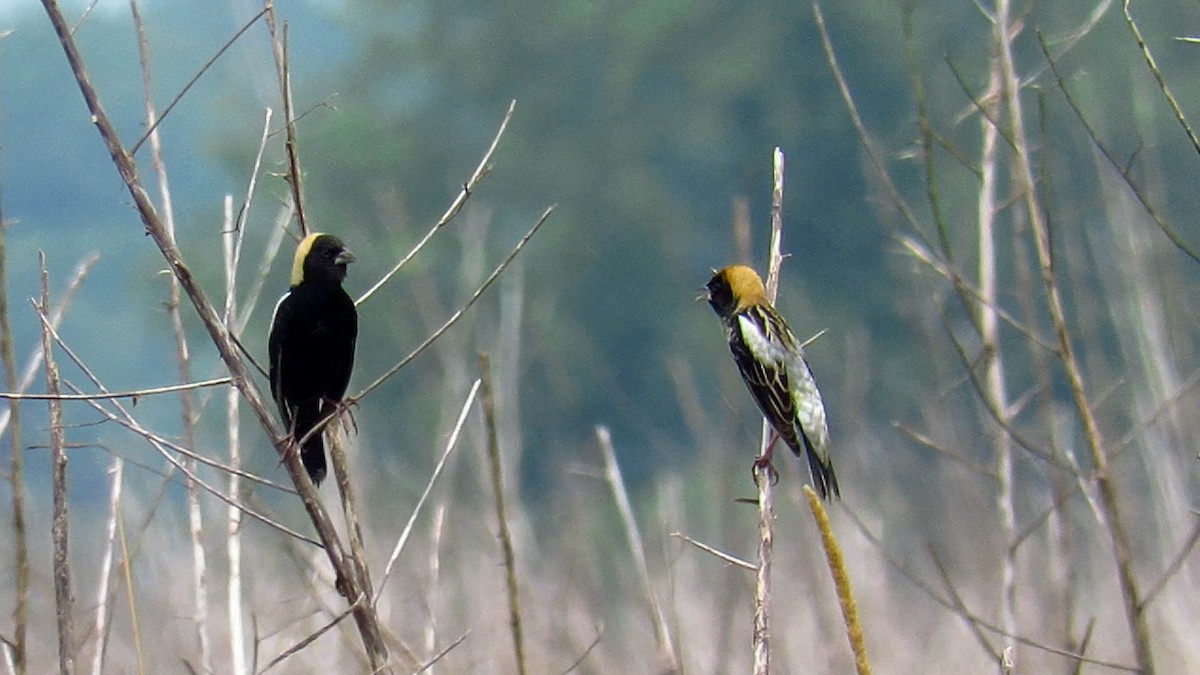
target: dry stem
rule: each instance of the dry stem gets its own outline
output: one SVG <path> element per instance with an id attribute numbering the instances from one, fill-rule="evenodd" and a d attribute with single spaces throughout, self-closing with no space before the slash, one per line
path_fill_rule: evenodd
<path id="1" fill-rule="evenodd" d="M 651 581 L 641 535 L 632 511 L 608 428 L 603 426 L 597 426 L 595 430 L 605 464 L 605 475 L 611 490 L 624 526 L 627 541 L 634 559 L 635 566 L 651 615 L 651 621 L 659 647 L 660 657 L 663 661 L 663 669 L 671 673 L 680 672 L 679 664 L 671 634 Z"/>
<path id="2" fill-rule="evenodd" d="M 754 476 L 759 491 L 758 560 L 755 590 L 755 605 L 752 641 L 754 675 L 768 675 L 770 671 L 769 609 L 771 590 L 771 571 L 773 556 L 773 536 L 774 514 L 772 477 L 769 464 L 756 465 Z M 784 174 L 784 155 L 778 146 L 773 153 L 773 176 L 771 222 L 771 233 L 768 256 L 768 269 L 766 285 L 768 300 L 774 304 L 778 293 L 780 267 L 782 263 L 781 245 Z M 766 456 L 773 432 L 768 422 L 763 419 L 759 457 Z"/>
<path id="3" fill-rule="evenodd" d="M 121 496 L 123 485 L 123 475 L 124 459 L 114 456 L 110 465 L 109 472 L 111 478 L 109 500 L 109 516 L 107 521 L 105 541 L 96 591 L 97 606 L 94 632 L 95 644 L 92 666 L 92 675 L 103 675 L 104 657 L 108 640 L 109 590 L 112 576 L 111 572 L 115 549 L 118 519 L 120 515 Z"/>
<path id="4" fill-rule="evenodd" d="M 11 399 L 8 409 L 12 423 L 9 437 L 11 455 L 9 481 L 11 485 L 15 589 L 15 605 L 13 612 L 14 632 L 12 642 L 12 662 L 15 675 L 25 675 L 27 655 L 28 605 L 30 582 L 28 542 L 25 517 L 25 497 L 24 452 L 20 421 L 20 403 Z M 7 227 L 0 210 L 0 355 L 5 371 L 5 386 L 10 392 L 17 389 L 17 366 L 9 317 L 7 271 Z"/>
<path id="5" fill-rule="evenodd" d="M 62 675 L 69 675 L 74 672 L 75 648 L 73 625 L 73 604 L 69 550 L 67 463 L 61 401 L 49 400 L 50 441 L 52 461 L 52 511 L 53 571 L 58 638 L 59 669 Z M 58 369 L 53 357 L 53 345 L 48 328 L 44 323 L 41 335 L 48 392 L 53 395 L 60 391 L 60 378 Z M 40 312 L 45 313 L 49 305 L 49 284 L 44 253 L 39 252 L 39 262 L 41 286 Z"/>
<path id="6" fill-rule="evenodd" d="M 476 380 L 472 386 L 443 452 L 424 490 L 397 541 L 385 567 L 383 577 L 375 593 L 375 599 L 381 597 L 383 589 L 389 579 L 394 565 L 410 536 L 417 517 L 430 494 L 434 485 L 444 468 L 449 455 L 456 445 L 464 423 L 481 385 L 480 381 Z"/>
<path id="7" fill-rule="evenodd" d="M 494 394 L 492 388 L 490 362 L 488 354 L 480 354 L 479 358 L 483 392 L 482 402 L 488 441 L 488 461 L 492 480 L 503 562 L 506 572 L 510 626 L 518 674 L 523 675 L 527 672 L 513 544 L 505 508 L 504 487 L 496 422 Z"/>

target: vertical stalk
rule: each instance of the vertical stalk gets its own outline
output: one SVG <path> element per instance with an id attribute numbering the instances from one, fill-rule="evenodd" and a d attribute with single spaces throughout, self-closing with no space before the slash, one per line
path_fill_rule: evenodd
<path id="1" fill-rule="evenodd" d="M 678 673 L 680 669 L 672 637 L 664 614 L 659 603 L 650 578 L 642 537 L 636 522 L 613 446 L 609 429 L 604 426 L 597 426 L 595 432 L 605 461 L 605 474 L 622 520 L 628 542 L 651 614 L 652 624 L 659 647 L 662 664 L 661 668 L 651 669 L 655 672 Z"/>
<path id="2" fill-rule="evenodd" d="M 69 675 L 74 672 L 75 646 L 73 634 L 73 604 L 69 550 L 67 464 L 61 399 L 53 398 L 60 395 L 60 380 L 58 368 L 53 358 L 52 341 L 48 325 L 49 285 L 44 253 L 39 251 L 39 262 L 41 289 L 39 307 L 42 323 L 41 337 L 47 385 L 49 414 L 52 481 L 52 517 L 51 532 L 53 547 L 53 570 L 58 637 L 59 668 L 61 675 Z"/>
<path id="3" fill-rule="evenodd" d="M 185 481 L 188 519 L 192 558 L 192 589 L 196 635 L 199 652 L 199 669 L 205 673 L 213 673 L 208 627 L 207 575 L 206 555 L 203 544 L 203 518 L 198 487 L 192 478 L 198 467 L 196 460 L 186 457 L 182 460 L 189 471 Z M 151 161 L 158 186 L 163 222 L 167 236 L 175 243 L 175 224 L 168 175 L 163 159 L 156 108 L 153 100 L 148 39 L 146 35 L 137 0 L 130 0 L 130 7 L 138 45 L 143 87 L 143 101 L 151 153 Z M 173 274 L 170 278 L 168 309 L 176 345 L 177 371 L 180 382 L 191 382 L 190 352 L 180 308 L 182 294 L 178 280 Z M 184 390 L 180 396 L 184 447 L 194 449 L 197 418 L 191 392 Z"/>
<path id="4" fill-rule="evenodd" d="M 758 565 L 756 576 L 754 621 L 752 641 L 754 675 L 768 675 L 770 671 L 770 631 L 769 610 L 771 590 L 771 572 L 773 557 L 773 534 L 774 518 L 773 487 L 768 466 L 764 464 L 755 469 L 755 479 L 758 489 L 759 522 Z M 779 270 L 782 260 L 781 248 L 784 171 L 784 155 L 778 146 L 773 153 L 773 176 L 770 241 L 766 287 L 768 298 L 773 304 L 777 296 L 779 283 Z M 760 457 L 765 455 L 771 439 L 772 429 L 764 418 L 762 426 Z"/>
<path id="5" fill-rule="evenodd" d="M 30 576 L 25 513 L 24 450 L 21 432 L 19 402 L 16 398 L 8 400 L 11 424 L 9 439 L 11 456 L 9 481 L 11 486 L 15 589 L 15 606 L 13 612 L 14 631 L 12 648 L 15 675 L 24 675 L 26 668 L 29 585 Z M 18 391 L 17 368 L 9 319 L 8 294 L 6 275 L 7 262 L 6 241 L 7 228 L 0 213 L 0 359 L 4 363 L 6 391 Z"/>
<path id="6" fill-rule="evenodd" d="M 506 512 L 503 477 L 498 436 L 489 356 L 485 353 L 479 356 L 482 385 L 482 403 L 488 441 L 488 461 L 492 480 L 499 531 L 508 596 L 510 626 L 518 674 L 523 675 L 527 672 L 515 561 L 514 549 Z"/>
<path id="7" fill-rule="evenodd" d="M 992 405 L 1007 421 L 1009 404 L 1003 357 L 1000 344 L 997 282 L 996 233 L 997 152 L 1000 133 L 997 125 L 1001 87 L 1001 69 L 998 57 L 994 53 L 990 64 L 988 89 L 981 98 L 982 114 L 980 118 L 982 141 L 980 169 L 981 179 L 977 203 L 979 300 L 979 329 L 986 364 L 983 375 L 983 385 Z M 1016 536 L 1014 468 L 1011 437 L 1002 429 L 996 429 L 991 437 L 997 468 L 998 488 L 996 500 L 1005 547 L 1002 563 L 1000 607 L 1000 625 L 1004 632 L 1004 651 L 1006 661 L 1017 646 L 1013 636 L 1017 634 L 1015 614 L 1016 590 L 1016 550 L 1013 546 Z"/>
<path id="8" fill-rule="evenodd" d="M 101 568 L 95 595 L 97 608 L 94 632 L 96 642 L 92 663 L 92 675 L 101 675 L 104 671 L 104 658 L 108 641 L 109 593 L 112 576 L 112 566 L 115 550 L 118 520 L 120 516 L 121 495 L 123 486 L 123 459 L 114 455 L 109 471 L 111 477 L 109 501 L 109 517 L 107 523 L 104 550 L 101 561 Z"/>
<path id="9" fill-rule="evenodd" d="M 248 672 L 242 606 L 243 602 L 240 534 L 243 511 L 229 504 L 226 517 L 226 554 L 228 567 L 227 604 L 231 674 L 244 675 Z M 225 294 L 224 322 L 228 325 L 237 318 L 236 285 L 239 236 L 245 231 L 235 226 L 231 197 L 227 196 L 224 202 L 223 226 L 221 235 L 225 273 Z M 235 470 L 229 472 L 228 493 L 236 501 L 240 498 L 240 477 L 236 472 L 240 467 L 239 393 L 235 387 L 228 387 L 226 401 L 226 428 L 229 451 L 229 466 Z M 234 325 L 230 327 L 236 334 L 241 325 Z"/>

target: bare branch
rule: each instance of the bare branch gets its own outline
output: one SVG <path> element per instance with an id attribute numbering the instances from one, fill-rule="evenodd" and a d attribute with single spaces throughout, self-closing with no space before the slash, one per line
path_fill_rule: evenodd
<path id="1" fill-rule="evenodd" d="M 285 21 L 281 38 L 278 30 L 274 3 L 270 0 L 264 0 L 264 10 L 277 69 L 283 108 L 284 123 L 286 131 L 285 150 L 288 162 L 287 180 L 290 186 L 294 206 L 301 237 L 307 236 L 310 231 L 308 225 L 303 197 L 302 182 L 303 176 L 300 165 L 291 83 L 288 45 L 289 27 Z"/>
<path id="2" fill-rule="evenodd" d="M 1051 53 L 1040 31 L 1038 36 L 1043 55 L 1055 77 L 1056 83 L 1093 145 L 1097 149 L 1126 185 L 1145 211 L 1174 246 L 1194 261 L 1200 262 L 1200 254 L 1194 251 L 1188 243 L 1184 241 L 1162 214 L 1151 204 L 1149 197 L 1133 179 L 1123 162 L 1100 139 L 1098 133 L 1076 101 L 1058 68 L 1057 62 Z M 1136 32 L 1136 24 L 1131 24 Z"/>
<path id="3" fill-rule="evenodd" d="M 672 637 L 667 623 L 651 581 L 641 535 L 634 516 L 616 457 L 608 427 L 597 426 L 595 432 L 604 460 L 606 478 L 618 509 L 645 599 L 649 606 L 651 622 L 659 648 L 659 656 L 664 662 L 664 669 L 668 672 L 678 672 L 679 665 Z"/>
<path id="4" fill-rule="evenodd" d="M 480 380 L 476 380 L 472 386 L 449 438 L 446 446 L 424 490 L 400 535 L 387 562 L 382 579 L 375 593 L 376 602 L 380 596 L 392 572 L 393 566 L 403 549 L 411 533 L 416 520 L 436 481 L 444 469 L 447 460 L 457 441 L 471 406 L 481 385 Z"/>
<path id="5" fill-rule="evenodd" d="M 681 533 L 677 532 L 672 532 L 670 536 L 681 539 L 703 551 L 712 555 L 730 564 L 753 571 L 757 571 L 758 567 L 754 564 L 710 546 Z"/>
<path id="6" fill-rule="evenodd" d="M 488 462 L 492 482 L 498 525 L 508 598 L 510 627 L 518 674 L 523 675 L 527 672 L 514 550 L 505 504 L 504 486 L 496 421 L 494 395 L 491 377 L 490 361 L 487 354 L 479 354 L 483 395 L 482 400 L 488 443 Z"/>
<path id="7" fill-rule="evenodd" d="M 492 141 L 476 168 L 457 196 L 436 223 L 408 253 L 402 258 L 378 281 L 355 301 L 356 306 L 360 305 L 386 283 L 426 245 L 431 238 L 458 214 L 479 183 L 491 169 L 491 159 L 497 148 L 515 111 L 516 100 L 512 100 Z"/>
<path id="8" fill-rule="evenodd" d="M 546 221 L 556 207 L 552 206 L 546 209 L 508 255 L 483 282 L 463 305 L 409 354 L 357 394 L 346 399 L 347 404 L 359 401 L 398 372 L 427 348 L 461 318 L 465 313 L 499 277 Z M 316 428 L 328 422 L 328 418 L 320 423 Z"/>
<path id="9" fill-rule="evenodd" d="M 150 124 L 145 132 L 130 148 L 130 154 L 135 155 L 146 140 L 150 138 L 162 122 L 182 99 L 198 81 L 235 42 L 261 18 L 265 15 L 267 10 L 264 8 L 244 25 L 228 40 L 218 50 L 195 74 L 163 110 L 162 114 Z"/>
<path id="10" fill-rule="evenodd" d="M 38 393 L 32 394 L 13 392 L 0 392 L 0 399 L 19 400 L 93 401 L 131 398 L 136 400 L 143 397 L 164 394 L 168 394 L 229 384 L 233 381 L 228 377 L 221 377 L 203 381 L 116 392 L 104 392 L 89 394 L 59 394 L 55 395 Z"/>

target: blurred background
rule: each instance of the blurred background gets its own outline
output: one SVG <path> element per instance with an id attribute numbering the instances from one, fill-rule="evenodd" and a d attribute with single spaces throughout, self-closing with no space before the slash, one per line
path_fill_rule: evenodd
<path id="1" fill-rule="evenodd" d="M 996 213 L 998 304 L 1008 313 L 997 344 L 983 350 L 974 306 L 937 269 L 954 269 L 978 287 L 980 149 L 993 38 L 988 14 L 974 3 L 852 0 L 822 7 L 838 61 L 870 140 L 864 150 L 807 2 L 407 2 L 311 0 L 279 3 L 288 33 L 308 215 L 315 229 L 339 234 L 357 256 L 346 285 L 355 297 L 372 285 L 436 222 L 474 170 L 513 98 L 517 109 L 488 175 L 462 213 L 361 310 L 355 393 L 403 357 L 465 301 L 548 205 L 558 208 L 503 278 L 442 340 L 360 403 L 351 449 L 380 566 L 427 480 L 478 370 L 476 353 L 491 353 L 535 672 L 564 672 L 579 656 L 578 672 L 654 672 L 662 666 L 620 522 L 604 481 L 595 426 L 608 427 L 647 545 L 654 586 L 667 606 L 682 671 L 737 672 L 748 667 L 753 577 L 670 537 L 678 531 L 752 560 L 756 512 L 733 499 L 750 495 L 760 419 L 737 376 L 715 316 L 696 296 L 715 267 L 746 261 L 765 273 L 773 147 L 787 156 L 780 309 L 803 338 L 826 331 L 807 351 L 827 405 L 844 506 L 833 509 L 880 672 L 988 672 L 1005 646 L 1014 645 L 1019 672 L 1071 672 L 1078 661 L 984 630 L 938 601 L 958 594 L 978 617 L 1045 645 L 1127 665 L 1133 659 L 1110 551 L 1087 476 L 1091 468 L 1075 404 L 1061 371 L 1008 138 L 1001 137 Z M 1200 248 L 1196 150 L 1173 117 L 1117 3 L 1070 0 L 1020 8 L 1014 54 L 1036 174 L 1076 347 L 1121 490 L 1144 587 L 1166 589 L 1149 607 L 1161 673 L 1200 669 L 1195 555 L 1197 288 L 1200 266 L 1182 247 Z M 38 344 L 36 252 L 44 250 L 55 295 L 82 258 L 100 254 L 59 329 L 60 335 L 113 391 L 178 381 L 164 267 L 98 137 L 46 16 L 34 3 L 1 2 L 0 15 L 0 192 L 7 229 L 6 273 L 16 352 L 22 363 Z M 444 672 L 513 672 L 478 413 L 426 517 L 386 603 L 391 628 L 425 657 L 468 629 L 473 633 L 444 660 Z M 224 298 L 220 239 L 224 195 L 244 200 L 268 107 L 275 132 L 283 115 L 269 37 L 260 19 L 206 72 L 159 126 L 180 247 L 213 299 Z M 112 456 L 124 457 L 128 523 L 146 521 L 140 591 L 163 602 L 150 612 L 180 631 L 153 650 L 156 664 L 198 663 L 185 573 L 183 489 L 145 442 L 81 406 L 67 408 L 75 550 L 81 564 L 101 546 Z M 781 455 L 775 647 L 778 672 L 847 672 L 851 662 L 799 486 L 808 478 L 802 463 Z M 324 563 L 265 527 L 246 524 L 263 557 L 247 567 L 263 653 L 269 658 L 341 607 L 314 570 Z M 261 5 L 146 1 L 141 6 L 149 43 L 151 84 L 160 111 Z M 92 76 L 127 145 L 146 131 L 137 43 L 126 2 L 66 3 Z M 1200 30 L 1200 10 L 1186 2 L 1134 3 L 1132 12 L 1185 114 L 1196 110 L 1198 44 L 1175 39 Z M 247 222 L 242 288 L 251 286 L 287 192 L 282 133 L 271 137 Z M 49 498 L 45 405 L 22 406 L 34 560 L 46 559 Z M 262 362 L 273 300 L 286 288 L 294 239 L 286 237 L 241 339 Z M 1005 423 L 1027 443 L 1011 443 L 974 384 L 994 352 L 1004 354 Z M 223 395 L 201 394 L 197 452 L 225 457 Z M 321 672 L 357 643 L 335 633 L 281 667 L 287 672 Z M 140 423 L 171 439 L 182 435 L 178 398 L 139 401 Z M 246 469 L 287 481 L 265 437 L 245 415 Z M 186 310 L 195 379 L 221 376 L 222 366 L 197 320 Z M 41 596 L 34 664 L 53 655 L 48 571 L 34 571 Z M 294 497 L 270 492 L 248 496 L 299 529 L 307 525 Z M 117 608 L 109 659 L 122 672 L 131 648 Z M 1015 598 L 1001 590 L 1005 565 L 1016 567 Z M 219 519 L 206 541 L 214 557 L 223 545 Z M 148 183 L 155 184 L 146 147 L 137 156 Z M 64 377 L 87 388 L 79 371 L 64 364 Z M 1140 199 L 1182 242 L 1174 245 Z M 1010 445 L 1009 474 L 996 451 Z"/>

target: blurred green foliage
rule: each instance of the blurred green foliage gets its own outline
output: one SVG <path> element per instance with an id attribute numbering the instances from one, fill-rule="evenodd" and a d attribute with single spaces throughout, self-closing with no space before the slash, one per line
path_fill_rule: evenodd
<path id="1" fill-rule="evenodd" d="M 692 301 L 711 269 L 739 257 L 731 227 L 734 200 L 749 199 L 755 265 L 765 258 L 772 147 L 787 154 L 782 309 L 802 335 L 829 329 L 810 356 L 832 410 L 834 435 L 911 416 L 931 380 L 915 321 L 927 308 L 891 235 L 908 231 L 873 177 L 827 63 L 808 4 L 789 2 L 390 2 L 366 0 L 341 4 L 286 3 L 298 110 L 318 106 L 299 124 L 308 203 L 317 228 L 338 231 L 361 257 L 349 284 L 360 292 L 411 246 L 445 209 L 482 154 L 511 98 L 518 101 L 516 117 L 471 208 L 487 226 L 455 226 L 365 308 L 357 382 L 364 383 L 404 354 L 460 302 L 547 205 L 558 204 L 551 222 L 523 257 L 524 325 L 516 367 L 527 469 L 553 470 L 588 451 L 594 423 L 610 425 L 632 480 L 696 452 L 666 363 L 673 359 L 690 365 L 698 399 L 715 422 L 748 431 L 737 438 L 748 443 L 756 426 L 749 399 L 738 388 L 716 323 L 705 304 Z M 166 293 L 152 275 L 159 263 L 137 227 L 41 15 L 16 14 L 17 31 L 0 45 L 4 69 L 5 215 L 30 224 L 14 231 L 16 253 L 25 256 L 57 228 L 82 233 L 51 260 L 65 269 L 76 252 L 93 246 L 118 260 L 136 250 L 138 266 L 100 263 L 106 291 L 145 307 Z M 916 64 L 906 63 L 901 2 L 827 2 L 826 14 L 840 62 L 878 149 L 920 217 L 927 218 L 912 89 L 913 71 L 925 83 L 932 124 L 969 162 L 976 151 L 978 123 L 949 63 L 975 93 L 985 85 L 987 19 L 970 2 L 913 3 Z M 213 244 L 222 192 L 241 193 L 254 155 L 264 105 L 275 106 L 274 67 L 260 26 L 232 48 L 163 125 L 182 241 L 215 296 L 220 285 L 218 249 Z M 1120 155 L 1166 166 L 1164 187 L 1185 210 L 1196 206 L 1195 191 L 1184 188 L 1195 158 L 1166 121 L 1120 14 L 1112 11 L 1061 60 L 1080 102 Z M 1057 153 L 1050 165 L 1059 199 L 1082 222 L 1095 207 L 1075 195 L 1092 191 L 1093 155 L 1045 70 L 1036 36 L 1039 29 L 1058 50 L 1095 4 L 1074 0 L 1030 7 L 1019 42 L 1020 73 L 1035 80 L 1026 95 L 1044 97 L 1045 118 L 1030 122 Z M 156 3 L 147 9 L 157 97 L 165 101 L 256 8 L 217 11 Z M 412 457 L 438 438 L 425 416 L 436 409 L 445 365 L 430 355 L 383 388 L 369 433 Z M 130 140 L 142 131 L 136 59 L 127 17 L 103 12 L 86 22 L 80 35 L 105 99 Z M 1197 85 L 1185 76 L 1196 47 L 1167 42 L 1174 28 L 1196 18 L 1179 2 L 1135 7 L 1167 73 L 1185 98 Z M 943 193 L 961 263 L 969 268 L 974 177 L 952 153 L 939 153 Z M 871 345 L 864 419 L 845 419 L 835 403 L 850 386 L 844 366 L 855 344 Z M 496 323 L 494 304 L 452 338 L 467 369 Z M 252 221 L 260 244 L 282 181 L 267 179 Z M 15 294 L 29 294 L 32 267 L 27 256 L 16 260 Z M 247 342 L 260 349 L 269 300 L 247 328 Z M 111 308 L 87 301 L 77 310 L 80 325 Z M 275 264 L 270 287 L 282 291 L 287 264 Z M 278 143 L 272 144 L 267 170 L 281 170 Z M 130 385 L 153 377 L 121 373 Z M 113 338 L 101 331 L 91 354 Z"/>

